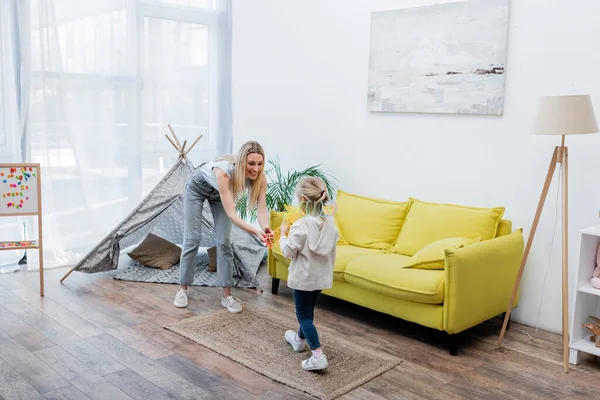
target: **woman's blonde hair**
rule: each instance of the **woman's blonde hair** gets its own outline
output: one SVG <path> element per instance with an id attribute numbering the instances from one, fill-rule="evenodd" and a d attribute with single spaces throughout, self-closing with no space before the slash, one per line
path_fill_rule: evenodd
<path id="1" fill-rule="evenodd" d="M 325 204 L 329 201 L 329 194 L 326 186 L 323 180 L 318 177 L 303 177 L 298 183 L 296 187 L 296 194 L 300 201 L 300 208 L 303 214 L 318 217 L 326 217 L 323 208 Z"/>
<path id="2" fill-rule="evenodd" d="M 246 188 L 246 167 L 248 155 L 253 154 L 260 154 L 263 158 L 263 164 L 256 180 L 251 181 L 248 191 L 248 196 L 247 207 L 256 209 L 261 186 L 265 178 L 264 167 L 266 160 L 265 154 L 263 148 L 258 142 L 252 141 L 248 141 L 240 147 L 236 155 L 224 155 L 217 157 L 217 160 L 226 160 L 234 165 L 233 174 L 231 178 L 231 190 L 234 201 L 237 202 Z"/>

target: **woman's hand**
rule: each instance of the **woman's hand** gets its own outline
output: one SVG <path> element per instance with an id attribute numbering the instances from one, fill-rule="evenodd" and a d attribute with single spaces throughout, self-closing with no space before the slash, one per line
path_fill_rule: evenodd
<path id="1" fill-rule="evenodd" d="M 262 241 L 264 242 L 265 233 L 264 233 L 262 229 L 258 228 L 254 228 L 250 233 L 251 233 Z"/>
<path id="2" fill-rule="evenodd" d="M 270 234 L 262 231 L 262 229 L 255 229 L 253 233 L 260 241 L 264 243 L 267 248 L 271 247 L 273 243 L 273 234 Z M 271 231 L 269 227 L 265 230 Z"/>

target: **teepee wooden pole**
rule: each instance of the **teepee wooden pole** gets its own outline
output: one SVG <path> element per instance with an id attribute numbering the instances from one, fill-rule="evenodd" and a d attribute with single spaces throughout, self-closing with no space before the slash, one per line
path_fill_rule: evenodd
<path id="1" fill-rule="evenodd" d="M 181 149 L 177 146 L 169 136 L 165 134 L 165 136 L 177 151 L 181 153 Z"/>
<path id="2" fill-rule="evenodd" d="M 178 139 L 173 129 L 169 123 L 168 125 L 167 125 L 176 142 L 179 147 L 180 148 L 181 148 L 181 144 Z"/>
<path id="3" fill-rule="evenodd" d="M 191 145 L 188 149 L 189 150 L 185 151 L 185 155 L 187 156 L 187 155 L 193 148 L 202 137 L 204 135 L 200 135 Z"/>
<path id="4" fill-rule="evenodd" d="M 60 280 L 60 284 L 61 283 L 73 272 L 75 267 L 71 268 Z"/>

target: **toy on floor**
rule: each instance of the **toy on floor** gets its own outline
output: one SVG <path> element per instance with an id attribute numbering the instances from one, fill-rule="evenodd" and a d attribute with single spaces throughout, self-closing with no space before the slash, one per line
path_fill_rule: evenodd
<path id="1" fill-rule="evenodd" d="M 591 283 L 594 288 L 600 289 L 600 246 L 598 246 L 596 258 L 596 264 L 595 268 L 593 272 L 593 276 L 591 280 Z"/>
<path id="2" fill-rule="evenodd" d="M 590 316 L 591 319 L 594 320 L 594 323 L 586 323 L 582 326 L 589 330 L 592 334 L 590 337 L 590 341 L 594 342 L 596 347 L 600 348 L 600 319 L 592 316 Z"/>

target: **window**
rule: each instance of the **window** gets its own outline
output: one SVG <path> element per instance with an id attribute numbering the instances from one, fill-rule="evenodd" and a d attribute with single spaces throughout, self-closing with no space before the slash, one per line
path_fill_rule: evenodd
<path id="1" fill-rule="evenodd" d="M 166 10 L 161 7 L 144 6 L 140 14 L 143 24 L 143 41 L 140 49 L 142 56 L 141 77 L 143 84 L 141 94 L 142 116 L 143 192 L 148 193 L 155 183 L 176 160 L 177 154 L 165 137 L 165 124 L 170 123 L 181 144 L 187 139 L 187 149 L 197 137 L 203 136 L 194 148 L 200 156 L 191 159 L 199 160 L 214 157 L 217 149 L 218 77 L 216 40 L 217 36 L 217 17 L 215 13 L 191 12 L 187 10 Z M 181 1 L 177 3 L 213 3 L 209 2 Z"/>
<path id="2" fill-rule="evenodd" d="M 92 2 L 77 0 L 55 0 L 51 2 L 31 2 L 31 67 L 29 129 L 31 159 L 44 167 L 45 212 L 50 221 L 45 230 L 53 230 L 58 243 L 46 242 L 46 248 L 62 247 L 64 254 L 88 250 L 132 210 L 176 161 L 178 154 L 166 137 L 169 123 L 182 143 L 187 140 L 187 149 L 198 136 L 203 135 L 188 157 L 196 165 L 217 155 L 222 140 L 220 125 L 220 82 L 230 79 L 222 75 L 223 48 L 229 44 L 219 38 L 226 11 L 223 0 L 96 0 Z M 63 259 L 61 263 L 74 261 Z"/>

